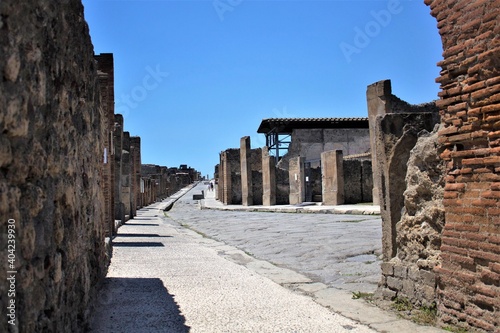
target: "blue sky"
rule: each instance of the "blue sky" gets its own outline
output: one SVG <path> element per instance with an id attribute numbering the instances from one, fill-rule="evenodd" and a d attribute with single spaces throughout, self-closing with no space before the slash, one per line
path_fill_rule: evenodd
<path id="1" fill-rule="evenodd" d="M 264 136 L 255 132 L 262 119 L 282 117 L 367 117 L 366 86 L 379 80 L 391 79 L 394 94 L 411 103 L 417 104 L 437 99 L 439 68 L 435 65 L 442 57 L 442 47 L 435 20 L 422 0 L 281 1 L 223 0 L 180 1 L 120 0 L 84 0 L 85 18 L 88 23 L 95 53 L 113 53 L 115 64 L 115 111 L 124 115 L 125 129 L 133 135 L 141 136 L 142 162 L 172 167 L 187 164 L 211 177 L 220 152 L 228 148 L 238 148 L 241 136 L 251 136 L 253 148 L 265 145 Z"/>

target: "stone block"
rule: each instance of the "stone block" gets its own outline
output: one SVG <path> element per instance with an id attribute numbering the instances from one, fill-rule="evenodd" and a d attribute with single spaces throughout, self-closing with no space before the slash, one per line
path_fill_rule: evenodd
<path id="1" fill-rule="evenodd" d="M 407 266 L 406 266 L 403 264 L 398 264 L 394 265 L 394 276 L 397 277 L 404 279 L 408 278 L 407 277 Z"/>
<path id="2" fill-rule="evenodd" d="M 407 270 L 408 278 L 412 280 L 413 281 L 419 281 L 420 277 L 420 270 L 415 266 L 411 266 L 407 268 Z"/>
<path id="3" fill-rule="evenodd" d="M 394 266 L 392 263 L 388 262 L 385 262 L 381 264 L 381 270 L 383 275 L 388 276 L 393 276 L 394 274 Z"/>
<path id="4" fill-rule="evenodd" d="M 387 299 L 392 300 L 396 298 L 398 294 L 396 291 L 388 289 L 389 288 L 385 288 L 381 290 L 381 294 L 384 299 Z"/>
<path id="5" fill-rule="evenodd" d="M 398 290 L 396 291 L 402 290 L 403 285 L 403 281 L 401 279 L 394 277 L 387 277 L 387 286 L 392 290 Z"/>
<path id="6" fill-rule="evenodd" d="M 419 276 L 420 274 L 420 279 L 424 285 L 434 288 L 436 285 L 436 277 L 435 273 L 429 271 L 421 270 L 420 271 Z"/>
<path id="7" fill-rule="evenodd" d="M 406 279 L 402 281 L 402 291 L 410 300 L 415 298 L 415 286 L 413 281 Z"/>

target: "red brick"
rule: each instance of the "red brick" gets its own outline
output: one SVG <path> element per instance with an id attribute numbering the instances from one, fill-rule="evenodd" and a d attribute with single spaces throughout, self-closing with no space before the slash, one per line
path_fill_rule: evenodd
<path id="1" fill-rule="evenodd" d="M 499 171 L 495 170 L 495 172 L 498 172 L 498 174 L 492 173 L 488 173 L 479 175 L 479 181 L 487 183 L 488 182 L 495 182 L 500 180 L 500 169 Z"/>
<path id="2" fill-rule="evenodd" d="M 488 216 L 497 217 L 495 216 L 500 216 L 500 208 L 488 208 L 488 211 L 487 209 Z"/>
<path id="3" fill-rule="evenodd" d="M 448 223 L 447 221 L 447 227 L 451 229 L 451 230 L 460 231 L 471 231 L 476 232 L 480 230 L 480 226 L 476 225 L 467 224 L 461 223 Z M 455 207 L 450 207 L 450 209 L 453 208 Z"/>
<path id="4" fill-rule="evenodd" d="M 467 186 L 467 190 L 490 190 L 490 185 L 487 183 L 469 183 Z"/>
<path id="5" fill-rule="evenodd" d="M 480 319 L 474 317 L 468 316 L 467 318 L 467 322 L 478 328 L 480 328 L 484 330 L 493 332 L 495 328 L 496 327 L 492 324 Z"/>
<path id="6" fill-rule="evenodd" d="M 449 126 L 439 131 L 438 134 L 440 136 L 451 134 L 457 133 L 458 132 L 458 128 L 453 126 Z"/>
<path id="7" fill-rule="evenodd" d="M 483 283 L 479 282 L 471 286 L 471 290 L 475 291 L 476 293 L 490 297 L 495 297 L 500 296 L 500 288 L 495 288 L 490 285 L 486 285 Z"/>
<path id="8" fill-rule="evenodd" d="M 477 199 L 479 200 L 475 200 L 471 201 L 471 204 L 474 206 L 494 207 L 496 207 L 498 202 L 497 200 L 491 199 Z"/>
<path id="9" fill-rule="evenodd" d="M 485 84 L 488 86 L 494 85 L 498 83 L 500 83 L 500 76 L 496 76 L 496 77 L 491 78 L 485 81 Z"/>
<path id="10" fill-rule="evenodd" d="M 500 255 L 483 251 L 474 250 L 470 250 L 469 255 L 474 258 L 482 259 L 494 262 L 500 262 Z"/>
<path id="11" fill-rule="evenodd" d="M 471 158 L 467 159 L 463 159 L 462 162 L 463 165 L 483 165 L 485 164 L 485 160 L 482 158 Z"/>
<path id="12" fill-rule="evenodd" d="M 460 214 L 480 215 L 485 215 L 486 212 L 485 212 L 484 208 L 474 207 L 463 207 L 451 206 L 446 208 L 446 211 L 449 212 Z"/>
<path id="13" fill-rule="evenodd" d="M 495 138 L 500 137 L 500 131 L 493 131 L 489 133 L 488 136 L 490 138 Z"/>
<path id="14" fill-rule="evenodd" d="M 483 192 L 482 195 L 483 198 L 487 198 L 500 199 L 500 191 L 485 191 L 487 192 Z"/>
<path id="15" fill-rule="evenodd" d="M 471 240 L 479 241 L 483 241 L 487 240 L 488 236 L 487 234 L 486 234 L 466 232 L 461 234 L 462 237 Z"/>
<path id="16" fill-rule="evenodd" d="M 467 85 L 463 87 L 462 91 L 465 93 L 468 93 L 485 88 L 487 83 L 482 81 L 471 85 Z"/>
<path id="17" fill-rule="evenodd" d="M 493 171 L 489 168 L 485 167 L 482 167 L 474 169 L 474 173 L 490 173 Z"/>
<path id="18" fill-rule="evenodd" d="M 483 268 L 480 275 L 483 282 L 488 285 L 494 285 L 496 284 L 498 286 L 500 279 L 500 274 L 490 271 L 489 269 Z"/>
<path id="19" fill-rule="evenodd" d="M 479 242 L 479 247 L 481 250 L 489 252 L 495 254 L 500 254 L 500 246 L 496 244 L 493 244 L 485 242 L 481 242 L 480 244 Z"/>
<path id="20" fill-rule="evenodd" d="M 452 105 L 451 104 L 448 108 L 448 112 L 456 112 L 462 110 L 467 110 L 468 107 L 466 102 L 456 104 Z"/>
<path id="21" fill-rule="evenodd" d="M 491 243 L 498 244 L 500 245 L 500 235 L 496 234 L 498 235 L 491 235 L 488 237 L 488 241 Z"/>
<path id="22" fill-rule="evenodd" d="M 459 193 L 455 191 L 445 191 L 444 194 L 444 198 L 447 199 L 454 199 L 458 197 L 459 195 Z"/>
<path id="23" fill-rule="evenodd" d="M 490 263 L 489 266 L 490 269 L 495 272 L 500 274 L 500 263 Z"/>
<path id="24" fill-rule="evenodd" d="M 498 104 L 492 104 L 481 107 L 481 111 L 483 113 L 488 113 L 493 112 L 500 111 L 500 105 Z"/>
<path id="25" fill-rule="evenodd" d="M 452 183 L 454 184 L 449 183 L 445 185 L 445 191 L 458 191 L 463 192 L 465 189 L 466 185 L 462 183 Z"/>
<path id="26" fill-rule="evenodd" d="M 442 233 L 442 237 L 459 238 L 461 237 L 462 233 L 445 229 Z"/>

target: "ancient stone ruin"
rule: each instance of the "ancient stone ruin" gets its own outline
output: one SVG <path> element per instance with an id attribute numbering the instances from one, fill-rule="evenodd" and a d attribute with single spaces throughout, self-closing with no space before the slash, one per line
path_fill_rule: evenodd
<path id="1" fill-rule="evenodd" d="M 160 166 L 152 172 L 141 173 L 140 138 L 132 136 L 124 130 L 124 118 L 114 112 L 113 54 L 94 55 L 87 25 L 83 17 L 83 6 L 79 0 L 34 2 L 33 1 L 0 1 L 0 103 L 3 107 L 0 113 L 0 203 L 2 256 L 9 259 L 8 271 L 3 267 L 0 273 L 0 307 L 8 312 L 0 323 L 0 331 L 33 332 L 54 332 L 85 331 L 89 315 L 99 284 L 105 276 L 111 252 L 109 247 L 119 225 L 134 217 L 136 210 L 180 189 L 188 183 L 198 179 L 199 173 L 188 167 L 171 168 L 168 177 L 164 177 Z"/>
<path id="2" fill-rule="evenodd" d="M 269 145 L 262 148 L 250 149 L 250 137 L 242 137 L 239 148 L 228 149 L 220 153 L 220 163 L 217 167 L 218 197 L 224 204 L 242 204 L 246 206 L 256 205 L 299 204 L 306 202 L 320 202 L 326 205 L 333 205 L 347 203 L 372 202 L 372 173 L 370 155 L 370 136 L 367 118 L 275 118 L 264 119 L 259 127 L 258 132 L 266 135 L 266 141 Z M 283 149 L 283 136 L 287 137 L 289 145 L 287 149 Z"/>
<path id="3" fill-rule="evenodd" d="M 436 305 L 440 324 L 496 333 L 500 327 L 500 74 L 500 20 L 500 3 L 496 0 L 424 0 L 436 20 L 444 51 L 438 83 L 442 86 L 438 101 L 414 107 L 392 95 L 389 81 L 378 82 L 368 87 L 367 149 L 349 153 L 342 147 L 324 144 L 326 130 L 318 128 L 301 138 L 324 137 L 304 154 L 292 137 L 288 156 L 270 156 L 268 147 L 252 150 L 247 138 L 243 138 L 239 147 L 222 152 L 220 156 L 218 198 L 225 203 L 260 204 L 268 205 L 312 201 L 339 204 L 349 202 L 347 192 L 354 193 L 363 201 L 373 201 L 381 206 L 384 234 L 384 260 L 379 295 L 386 298 L 405 297 L 416 305 Z M 6 309 L 9 321 L 1 320 L 0 331 L 7 332 L 11 320 L 20 332 L 47 331 L 51 332 L 84 331 L 99 283 L 104 278 L 109 257 L 106 241 L 110 244 L 118 226 L 134 216 L 139 208 L 173 193 L 181 186 L 198 179 L 199 173 L 185 166 L 170 168 L 141 164 L 140 139 L 125 131 L 123 116 L 114 114 L 114 87 L 113 58 L 111 54 L 94 55 L 80 0 L 51 1 L 5 0 L 0 2 L 0 208 L 1 245 L 15 238 L 15 257 L 9 257 L 11 247 L 2 252 L 11 271 L 0 270 L 0 308 Z M 346 170 L 359 170 L 360 177 L 347 177 Z M 358 178 L 360 185 L 346 191 L 346 187 L 356 183 Z M 371 173 L 374 184 L 364 184 Z"/>

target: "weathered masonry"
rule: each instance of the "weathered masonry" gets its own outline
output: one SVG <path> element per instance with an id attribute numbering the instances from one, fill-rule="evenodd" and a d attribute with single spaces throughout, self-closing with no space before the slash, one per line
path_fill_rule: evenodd
<path id="1" fill-rule="evenodd" d="M 105 238 L 112 239 L 118 225 L 135 216 L 137 209 L 162 198 L 163 193 L 156 183 L 148 182 L 151 175 L 141 175 L 140 138 L 123 131 L 123 117 L 114 113 L 114 90 L 113 55 L 108 53 L 94 56 L 80 1 L 70 0 L 55 4 L 51 1 L 5 1 L 0 1 L 0 105 L 5 106 L 0 111 L 0 228 L 3 259 L 12 253 L 9 265 L 9 277 L 5 266 L 0 272 L 0 307 L 5 320 L 0 321 L 0 332 L 81 332 L 87 330 L 88 317 L 99 283 L 105 276 L 110 254 Z M 200 175 L 195 170 L 186 166 L 170 187 L 171 194 Z M 16 242 L 9 253 L 7 246 L 9 240 Z M 8 238 L 8 230 L 14 230 L 14 238 Z"/>
<path id="2" fill-rule="evenodd" d="M 399 126 L 401 134 L 394 136 L 384 129 L 383 121 L 398 122 L 401 115 L 386 117 L 395 108 L 390 106 L 390 84 L 385 80 L 369 87 L 367 93 L 370 115 L 370 127 L 373 131 L 372 143 L 380 147 L 374 155 L 374 191 L 380 200 L 384 229 L 384 254 L 383 275 L 379 292 L 387 297 L 405 297 L 417 304 L 437 304 L 438 317 L 441 324 L 488 332 L 497 332 L 500 328 L 500 147 L 500 77 L 499 73 L 500 45 L 497 38 L 500 33 L 500 1 L 466 1 L 426 0 L 437 20 L 443 47 L 443 60 L 437 64 L 443 69 L 436 81 L 441 85 L 440 99 L 436 103 L 440 116 L 440 127 L 433 131 L 429 130 L 432 120 L 411 113 L 411 126 L 418 125 L 427 131 L 414 136 L 411 132 L 406 140 L 404 126 Z M 399 163 L 396 154 L 400 146 L 414 146 L 410 153 L 403 156 L 404 168 L 391 168 Z M 396 196 L 403 192 L 403 202 Z M 398 184 L 404 176 L 405 182 Z M 381 141 L 386 136 L 389 140 Z"/>
<path id="3" fill-rule="evenodd" d="M 110 228 L 110 224 L 105 224 L 105 214 L 109 214 L 111 203 L 104 204 L 104 192 L 100 182 L 104 174 L 102 166 L 107 129 L 106 122 L 108 105 L 101 105 L 100 80 L 86 23 L 83 18 L 83 8 L 80 1 L 70 0 L 55 3 L 49 0 L 32 1 L 26 0 L 2 0 L 0 4 L 0 137 L 0 230 L 2 249 L 2 268 L 0 272 L 0 305 L 2 316 L 0 331 L 10 332 L 5 312 L 11 301 L 15 301 L 15 329 L 21 332 L 54 332 L 83 331 L 88 317 L 87 308 L 95 297 L 96 285 L 106 274 L 105 230 Z M 8 219 L 15 225 L 15 261 L 11 270 L 15 272 L 15 297 L 9 297 L 5 263 Z"/>
<path id="4" fill-rule="evenodd" d="M 372 182 L 370 152 L 370 136 L 368 118 L 271 118 L 262 120 L 257 132 L 265 135 L 269 153 L 273 155 L 277 165 L 276 174 L 277 200 L 278 204 L 298 204 L 304 202 L 322 202 L 329 205 L 334 204 L 368 202 L 372 202 Z M 333 171 L 322 168 L 324 166 L 332 167 L 337 165 L 330 163 L 324 164 L 325 159 L 332 156 L 324 153 L 342 151 L 343 161 Z M 331 183 L 333 174 L 338 174 L 338 180 L 347 180 L 342 183 Z M 289 167 L 290 163 L 295 167 L 292 171 Z"/>
<path id="5" fill-rule="evenodd" d="M 433 306 L 436 300 L 435 290 L 436 286 L 436 279 L 433 269 L 439 262 L 440 235 L 444 222 L 444 211 L 442 206 L 444 173 L 443 163 L 439 160 L 439 148 L 437 144 L 437 127 L 440 121 L 438 109 L 434 102 L 417 105 L 410 105 L 392 94 L 390 80 L 383 80 L 367 87 L 367 100 L 373 151 L 372 158 L 373 162 L 374 192 L 380 205 L 383 233 L 382 245 L 383 249 L 382 279 L 380 283 L 378 293 L 385 298 L 406 298 L 418 305 Z"/>
<path id="6" fill-rule="evenodd" d="M 442 234 L 441 263 L 435 270 L 438 280 L 438 308 L 442 322 L 491 331 L 500 331 L 500 117 L 500 46 L 499 42 L 500 28 L 500 1 L 426 0 L 431 9 L 431 13 L 437 20 L 443 46 L 443 60 L 437 64 L 442 68 L 441 75 L 437 79 L 441 86 L 440 99 L 437 104 L 441 112 L 443 127 L 439 132 L 439 142 L 445 148 L 441 155 L 446 164 L 444 196 L 445 224 Z"/>
<path id="7" fill-rule="evenodd" d="M 372 171 L 371 166 L 368 118 L 302 118 L 298 119 L 287 118 L 283 119 L 264 119 L 257 132 L 266 134 L 266 140 L 269 145 L 262 148 L 250 149 L 250 137 L 242 137 L 239 148 L 228 149 L 220 154 L 220 163 L 218 167 L 218 199 L 225 204 L 261 205 L 292 204 L 300 204 L 304 202 L 321 202 L 327 205 L 335 205 L 347 203 L 372 202 Z"/>

